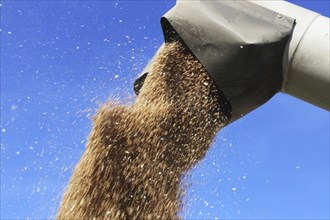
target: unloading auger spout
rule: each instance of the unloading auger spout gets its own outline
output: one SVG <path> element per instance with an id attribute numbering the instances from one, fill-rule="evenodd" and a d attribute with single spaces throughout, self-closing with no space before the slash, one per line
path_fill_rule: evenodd
<path id="1" fill-rule="evenodd" d="M 219 0 L 209 1 L 198 0 L 192 1 L 178 0 L 175 6 L 161 18 L 161 22 L 165 42 L 179 41 L 186 46 L 203 65 L 214 81 L 224 102 L 223 107 L 224 112 L 230 119 L 229 124 L 262 105 L 279 92 L 287 93 L 326 110 L 330 111 L 329 34 L 329 18 L 285 1 L 223 1 Z M 152 64 L 152 59 L 135 83 L 134 88 L 137 95 Z"/>

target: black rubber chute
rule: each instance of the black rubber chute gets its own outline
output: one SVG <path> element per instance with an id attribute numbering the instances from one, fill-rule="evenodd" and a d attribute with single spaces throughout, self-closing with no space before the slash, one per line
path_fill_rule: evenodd
<path id="1" fill-rule="evenodd" d="M 204 1 L 200 0 L 190 1 L 183 0 L 178 2 L 175 6 L 161 18 L 161 23 L 164 35 L 165 42 L 180 41 L 189 48 L 206 69 L 219 89 L 221 94 L 225 96 L 229 103 L 231 122 L 235 121 L 266 102 L 280 90 L 283 82 L 282 69 L 283 58 L 294 27 L 294 19 L 267 9 L 248 1 Z M 138 94 L 139 86 L 143 85 L 143 80 L 138 79 L 136 84 L 137 88 L 135 90 Z M 148 71 L 147 67 L 141 75 L 145 77 Z"/>

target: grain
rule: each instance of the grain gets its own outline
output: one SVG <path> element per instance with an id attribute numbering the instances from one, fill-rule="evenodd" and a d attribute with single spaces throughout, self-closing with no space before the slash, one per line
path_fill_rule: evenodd
<path id="1" fill-rule="evenodd" d="M 184 175 L 203 158 L 216 134 L 226 123 L 228 119 L 222 113 L 220 106 L 221 100 L 216 87 L 201 63 L 183 46 L 179 42 L 167 43 L 156 59 L 146 79 L 134 104 L 128 106 L 112 103 L 108 103 L 99 109 L 93 120 L 93 126 L 86 149 L 74 171 L 59 208 L 57 219 L 178 219 L 180 211 L 183 207 L 182 198 L 185 192 Z"/>

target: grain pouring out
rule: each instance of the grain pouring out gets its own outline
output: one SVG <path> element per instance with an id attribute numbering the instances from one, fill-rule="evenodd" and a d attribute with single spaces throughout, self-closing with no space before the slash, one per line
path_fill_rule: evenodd
<path id="1" fill-rule="evenodd" d="M 108 103 L 99 109 L 93 120 L 93 126 L 85 152 L 75 168 L 58 210 L 57 219 L 173 219 L 180 218 L 179 214 L 183 206 L 182 201 L 185 191 L 184 175 L 203 158 L 218 131 L 225 126 L 229 119 L 223 113 L 221 106 L 222 99 L 213 81 L 202 65 L 192 54 L 189 49 L 176 41 L 165 45 L 156 58 L 135 102 L 131 105 Z"/>

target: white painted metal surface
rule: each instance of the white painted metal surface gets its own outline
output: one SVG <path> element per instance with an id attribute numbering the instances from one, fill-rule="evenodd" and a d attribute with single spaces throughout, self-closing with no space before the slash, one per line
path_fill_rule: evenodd
<path id="1" fill-rule="evenodd" d="M 330 64 L 329 47 L 329 18 L 293 4 L 285 1 L 268 1 L 252 1 L 257 4 L 277 12 L 281 15 L 282 14 L 296 19 L 296 24 L 283 61 L 283 68 L 284 80 L 282 90 L 283 92 L 301 99 L 315 105 L 327 110 L 330 110 L 330 75 L 329 68 Z"/>

